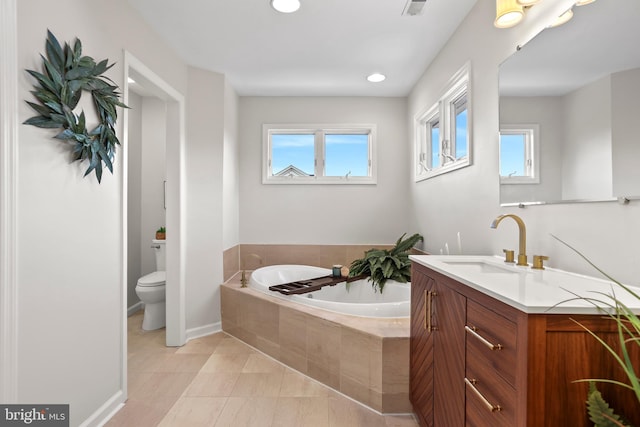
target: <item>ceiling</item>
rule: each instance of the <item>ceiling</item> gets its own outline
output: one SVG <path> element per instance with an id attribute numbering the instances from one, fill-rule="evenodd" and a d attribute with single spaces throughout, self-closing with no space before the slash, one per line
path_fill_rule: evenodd
<path id="1" fill-rule="evenodd" d="M 224 74 L 240 96 L 406 96 L 431 62 L 465 17 L 477 0 L 428 0 L 420 16 L 402 16 L 407 0 L 302 0 L 299 12 L 284 15 L 272 9 L 269 0 L 127 0 L 188 65 Z M 369 83 L 365 77 L 374 72 L 384 73 L 388 78 L 382 83 Z"/>

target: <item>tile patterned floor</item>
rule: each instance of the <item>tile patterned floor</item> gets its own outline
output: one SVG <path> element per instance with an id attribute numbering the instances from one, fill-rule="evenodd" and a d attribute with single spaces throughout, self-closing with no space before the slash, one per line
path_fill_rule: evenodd
<path id="1" fill-rule="evenodd" d="M 260 353 L 233 337 L 220 333 L 190 341 L 180 349 L 164 347 L 165 329 L 147 332 L 141 330 L 142 311 L 128 318 L 128 378 L 129 398 L 125 406 L 107 423 L 107 427 L 129 426 L 133 427 L 160 426 L 192 427 L 211 426 L 258 427 L 262 426 L 365 427 L 417 427 L 415 420 L 409 415 L 382 416 Z"/>

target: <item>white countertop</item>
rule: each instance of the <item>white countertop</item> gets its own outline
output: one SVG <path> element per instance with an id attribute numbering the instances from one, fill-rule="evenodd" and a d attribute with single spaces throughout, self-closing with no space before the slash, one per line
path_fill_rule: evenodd
<path id="1" fill-rule="evenodd" d="M 504 263 L 503 258 L 489 256 L 441 255 L 410 255 L 411 260 L 452 278 L 474 289 L 527 313 L 570 314 L 594 314 L 603 313 L 594 304 L 605 308 L 613 302 L 609 296 L 613 295 L 635 313 L 640 315 L 640 298 L 635 297 L 618 285 L 609 281 L 547 267 L 543 270 L 537 270 L 527 267 Z M 630 287 L 633 292 L 640 296 L 640 288 Z M 577 297 L 592 299 L 591 302 Z"/>

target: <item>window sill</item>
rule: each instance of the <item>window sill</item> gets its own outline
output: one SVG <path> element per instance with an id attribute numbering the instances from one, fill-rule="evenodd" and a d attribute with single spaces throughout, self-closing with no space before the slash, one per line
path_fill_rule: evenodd
<path id="1" fill-rule="evenodd" d="M 454 171 L 471 165 L 470 159 L 466 156 L 465 158 L 459 159 L 454 162 L 451 162 L 445 165 L 430 171 L 425 171 L 422 173 L 415 176 L 415 181 L 418 182 L 425 180 L 447 173 Z"/>
<path id="2" fill-rule="evenodd" d="M 263 179 L 262 183 L 266 185 L 347 185 L 376 185 L 377 183 L 376 179 L 371 177 L 350 177 L 348 178 L 342 177 L 268 177 Z"/>

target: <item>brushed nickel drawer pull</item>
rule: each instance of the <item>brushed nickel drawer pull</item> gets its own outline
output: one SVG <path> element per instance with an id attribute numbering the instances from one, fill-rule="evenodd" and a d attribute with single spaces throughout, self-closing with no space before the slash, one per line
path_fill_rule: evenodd
<path id="1" fill-rule="evenodd" d="M 436 291 L 426 291 L 426 302 L 427 306 L 426 313 L 426 329 L 429 331 L 433 331 L 437 330 L 437 327 L 433 326 L 432 323 L 433 298 L 437 295 Z"/>
<path id="2" fill-rule="evenodd" d="M 476 332 L 477 328 L 468 326 L 465 326 L 465 330 L 473 336 L 477 338 L 479 340 L 486 346 L 492 350 L 500 350 L 504 347 L 500 344 L 494 344 L 490 342 L 483 337 L 478 333 Z"/>
<path id="3" fill-rule="evenodd" d="M 491 412 L 498 412 L 502 410 L 501 406 L 491 404 L 484 396 L 475 386 L 478 380 L 474 379 L 469 380 L 466 376 L 464 380 L 466 384 L 482 402 Z"/>

